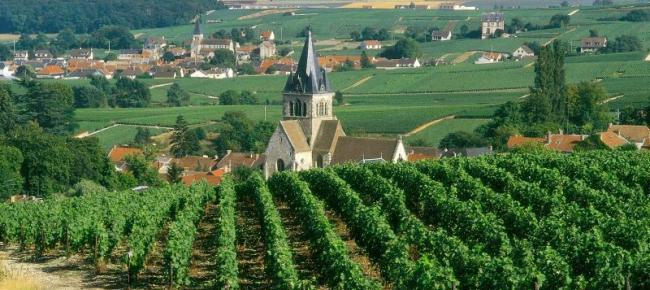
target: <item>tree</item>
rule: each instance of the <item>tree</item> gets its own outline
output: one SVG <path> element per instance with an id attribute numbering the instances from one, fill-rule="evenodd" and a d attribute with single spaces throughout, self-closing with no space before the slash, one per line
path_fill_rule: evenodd
<path id="1" fill-rule="evenodd" d="M 570 86 L 567 90 L 569 107 L 569 121 L 580 129 L 583 133 L 591 133 L 592 130 L 598 131 L 606 128 L 610 120 L 607 105 L 603 102 L 609 97 L 600 83 L 582 82 L 578 84 Z"/>
<path id="2" fill-rule="evenodd" d="M 459 131 L 451 133 L 447 135 L 440 141 L 439 148 L 443 149 L 445 148 L 449 149 L 454 148 L 462 148 L 481 147 L 487 145 L 485 141 L 482 137 L 477 134 L 463 131 Z"/>
<path id="3" fill-rule="evenodd" d="M 91 180 L 109 188 L 113 188 L 114 184 L 115 172 L 114 167 L 107 157 L 103 148 L 100 144 L 98 138 L 71 138 L 69 137 L 64 140 L 65 144 L 71 155 L 70 164 L 70 178 L 68 186 L 79 182 L 83 179 Z"/>
<path id="4" fill-rule="evenodd" d="M 404 39 L 400 39 L 394 46 L 388 47 L 382 51 L 381 56 L 391 59 L 410 58 L 419 58 L 422 54 L 420 50 L 419 44 L 414 40 L 409 38 Z"/>
<path id="5" fill-rule="evenodd" d="M 590 37 L 597 37 L 599 36 L 599 32 L 595 29 L 590 29 L 589 31 Z"/>
<path id="6" fill-rule="evenodd" d="M 78 197 L 90 194 L 104 193 L 109 191 L 105 187 L 91 180 L 83 179 L 75 184 L 68 192 L 68 196 L 74 196 Z"/>
<path id="7" fill-rule="evenodd" d="M 144 155 L 140 154 L 136 155 L 130 155 L 125 157 L 125 159 L 129 172 L 134 176 L 137 181 L 139 185 L 158 186 L 162 184 L 163 182 L 159 176 L 158 172 L 149 164 L 151 164 L 150 160 L 147 160 Z"/>
<path id="8" fill-rule="evenodd" d="M 162 57 L 162 60 L 166 62 L 166 63 L 170 63 L 176 60 L 176 56 L 170 51 L 165 51 Z"/>
<path id="9" fill-rule="evenodd" d="M 33 45 L 33 40 L 30 34 L 26 33 L 22 33 L 19 38 L 15 45 L 16 45 L 16 49 L 23 50 L 33 50 L 34 46 Z"/>
<path id="10" fill-rule="evenodd" d="M 169 182 L 173 184 L 177 184 L 182 182 L 182 178 L 184 170 L 185 169 L 178 165 L 174 162 L 172 162 L 168 170 L 168 172 Z"/>
<path id="11" fill-rule="evenodd" d="M 74 32 L 69 28 L 65 28 L 59 32 L 54 40 L 50 45 L 57 47 L 62 50 L 66 50 L 79 47 L 79 42 Z"/>
<path id="12" fill-rule="evenodd" d="M 31 79 L 36 78 L 36 74 L 32 67 L 28 65 L 22 65 L 18 67 L 17 67 L 15 72 L 14 75 L 18 78 L 22 78 L 23 80 L 27 80 Z"/>
<path id="13" fill-rule="evenodd" d="M 112 99 L 114 103 L 114 106 L 125 108 L 136 107 L 146 107 L 149 105 L 151 98 L 151 94 L 149 88 L 143 83 L 137 80 L 133 80 L 128 78 L 123 77 L 118 79 L 112 92 Z"/>
<path id="14" fill-rule="evenodd" d="M 613 42 L 609 42 L 607 47 L 601 49 L 601 52 L 607 53 L 618 52 L 624 52 L 639 51 L 643 50 L 643 46 L 641 40 L 636 36 L 626 35 L 622 35 L 617 37 Z"/>
<path id="15" fill-rule="evenodd" d="M 0 136 L 9 132 L 13 130 L 16 126 L 18 122 L 18 118 L 16 109 L 14 104 L 12 100 L 12 95 L 9 85 L 0 84 Z"/>
<path id="16" fill-rule="evenodd" d="M 112 88 L 110 83 L 106 78 L 106 77 L 99 75 L 101 76 L 90 76 L 90 84 L 94 87 L 98 89 L 108 95 L 112 93 Z"/>
<path id="17" fill-rule="evenodd" d="M 170 106 L 175 106 L 177 107 L 182 106 L 186 106 L 190 104 L 190 95 L 188 92 L 181 88 L 179 84 L 174 82 L 167 92 L 167 104 Z"/>
<path id="18" fill-rule="evenodd" d="M 0 45 L 0 61 L 8 61 L 13 59 L 13 54 L 11 50 L 7 45 L 1 44 Z"/>
<path id="19" fill-rule="evenodd" d="M 358 41 L 362 40 L 361 35 L 358 31 L 352 31 L 350 34 L 350 38 L 355 41 Z"/>
<path id="20" fill-rule="evenodd" d="M 569 7 L 570 5 L 570 3 L 569 2 L 565 0 L 566 1 L 564 1 L 560 4 L 562 8 L 563 7 Z"/>
<path id="21" fill-rule="evenodd" d="M 283 57 L 288 56 L 292 51 L 293 50 L 289 47 L 280 47 L 278 50 L 278 55 L 282 56 Z"/>
<path id="22" fill-rule="evenodd" d="M 142 146 L 143 146 L 151 142 L 151 138 L 152 136 L 151 131 L 147 128 L 138 127 L 136 130 L 137 130 L 136 134 L 133 141 L 135 145 Z"/>
<path id="23" fill-rule="evenodd" d="M 23 161 L 22 153 L 15 147 L 4 146 L 0 145 L 0 176 L 3 176 L 0 179 L 0 200 L 5 201 L 12 195 L 22 192 L 24 180 L 20 173 Z"/>
<path id="24" fill-rule="evenodd" d="M 214 55 L 210 61 L 210 64 L 220 67 L 227 68 L 232 68 L 234 69 L 236 64 L 236 60 L 235 56 L 233 52 L 227 49 L 217 49 L 214 51 Z"/>
<path id="25" fill-rule="evenodd" d="M 171 148 L 170 152 L 176 157 L 182 157 L 190 155 L 198 151 L 200 148 L 198 139 L 194 133 L 188 130 L 188 125 L 183 116 L 178 116 L 175 124 L 173 133 L 171 139 Z"/>
<path id="26" fill-rule="evenodd" d="M 594 134 L 579 142 L 574 146 L 574 151 L 578 151 L 599 150 L 610 150 L 610 148 L 605 144 L 603 142 L 598 134 Z"/>
<path id="27" fill-rule="evenodd" d="M 275 128 L 273 124 L 266 122 L 261 122 L 256 125 L 253 121 L 248 118 L 244 112 L 226 112 L 221 120 L 224 125 L 219 136 L 214 142 L 217 153 L 222 156 L 226 153 L 226 150 L 230 150 L 242 152 L 263 152 L 268 141 Z"/>
<path id="28" fill-rule="evenodd" d="M 373 68 L 374 66 L 371 61 L 366 52 L 367 51 L 362 51 L 360 60 L 360 64 L 362 68 Z"/>
<path id="29" fill-rule="evenodd" d="M 108 48 L 110 43 L 111 49 L 127 49 L 137 47 L 137 43 L 134 36 L 127 27 L 121 26 L 105 26 L 92 33 L 88 41 L 90 46 L 96 48 Z"/>
<path id="30" fill-rule="evenodd" d="M 106 62 L 110 61 L 114 61 L 118 59 L 118 55 L 117 54 L 113 52 L 110 52 L 106 54 L 106 56 L 102 59 Z"/>
<path id="31" fill-rule="evenodd" d="M 224 105 L 236 105 L 240 103 L 240 96 L 238 92 L 233 90 L 228 90 L 219 95 L 219 104 Z"/>
<path id="32" fill-rule="evenodd" d="M 525 111 L 530 109 L 529 122 L 544 122 L 552 119 L 561 121 L 565 118 L 566 102 L 564 60 L 565 48 L 563 44 L 555 40 L 552 44 L 542 47 L 537 61 L 535 65 L 535 71 L 536 75 L 533 88 L 531 88 L 531 93 L 527 100 Z M 550 112 L 546 112 L 546 103 L 550 104 Z M 547 113 L 552 113 L 543 117 Z"/>
<path id="33" fill-rule="evenodd" d="M 252 92 L 247 90 L 243 90 L 245 91 L 242 91 L 239 97 L 239 103 L 241 104 L 250 105 L 254 105 L 259 104 L 259 102 L 257 96 Z"/>
<path id="34" fill-rule="evenodd" d="M 549 26 L 553 28 L 557 28 L 564 27 L 568 26 L 570 22 L 570 16 L 569 16 L 565 14 L 556 14 L 551 17 L 551 18 L 549 22 Z"/>
<path id="35" fill-rule="evenodd" d="M 593 2 L 593 6 L 609 6 L 614 4 L 613 1 L 614 0 L 596 0 Z"/>
<path id="36" fill-rule="evenodd" d="M 50 82 L 46 83 L 38 82 L 29 87 L 27 95 L 23 100 L 24 104 L 24 111 L 20 114 L 38 123 L 46 132 L 55 134 L 62 135 L 72 132 L 77 126 L 74 120 L 74 109 L 73 105 L 74 99 L 74 94 L 72 88 L 67 84 L 56 82 Z"/>
<path id="37" fill-rule="evenodd" d="M 344 104 L 344 96 L 342 92 L 337 90 L 335 93 L 334 98 L 335 99 L 337 104 L 340 105 Z"/>
<path id="38" fill-rule="evenodd" d="M 107 106 L 107 100 L 106 96 L 104 92 L 92 86 L 79 86 L 73 88 L 74 96 L 74 108 L 98 108 Z"/>
<path id="39" fill-rule="evenodd" d="M 624 16 L 620 19 L 623 21 L 636 22 L 645 22 L 650 21 L 650 10 L 644 10 L 636 9 L 629 12 Z"/>
<path id="40" fill-rule="evenodd" d="M 245 63 L 241 65 L 240 65 L 238 69 L 238 73 L 242 75 L 254 75 L 258 74 L 257 70 L 255 68 L 251 63 Z"/>

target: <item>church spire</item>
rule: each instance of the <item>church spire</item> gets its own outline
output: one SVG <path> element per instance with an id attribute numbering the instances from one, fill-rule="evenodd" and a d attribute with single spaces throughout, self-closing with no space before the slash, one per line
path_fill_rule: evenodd
<path id="1" fill-rule="evenodd" d="M 313 42 L 311 30 L 308 30 L 307 36 L 297 68 L 296 72 L 290 75 L 285 86 L 285 92 L 310 93 L 318 93 L 331 92 L 331 88 L 325 71 L 319 64 L 318 59 Z"/>
<path id="2" fill-rule="evenodd" d="M 201 22 L 201 14 L 197 15 L 195 22 L 195 25 L 193 35 L 202 35 Z"/>

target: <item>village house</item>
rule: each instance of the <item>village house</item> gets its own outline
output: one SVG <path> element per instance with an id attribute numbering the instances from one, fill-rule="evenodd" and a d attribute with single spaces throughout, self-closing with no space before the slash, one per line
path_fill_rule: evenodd
<path id="1" fill-rule="evenodd" d="M 213 69 L 205 70 L 197 70 L 191 73 L 190 76 L 192 78 L 199 78 L 220 79 L 233 78 L 235 74 L 232 68 L 211 68 Z"/>
<path id="2" fill-rule="evenodd" d="M 445 10 L 464 11 L 473 11 L 478 10 L 478 8 L 474 6 L 466 6 L 461 4 L 455 3 L 442 3 L 438 6 L 440 10 Z"/>
<path id="3" fill-rule="evenodd" d="M 226 172 L 222 169 L 218 169 L 208 172 L 197 172 L 186 174 L 181 178 L 182 182 L 185 186 L 190 186 L 196 183 L 201 182 L 205 182 L 213 186 L 219 185 L 223 176 Z"/>
<path id="4" fill-rule="evenodd" d="M 253 45 L 243 45 L 236 49 L 236 55 L 238 63 L 246 62 L 250 62 L 252 54 L 259 49 L 257 46 Z"/>
<path id="5" fill-rule="evenodd" d="M 133 147 L 113 146 L 113 148 L 109 151 L 108 156 L 109 159 L 113 164 L 116 170 L 121 172 L 127 170 L 126 157 L 129 156 L 133 156 L 144 153 L 142 149 Z"/>
<path id="6" fill-rule="evenodd" d="M 74 59 L 85 59 L 90 60 L 94 58 L 94 54 L 92 48 L 90 49 L 75 49 L 69 52 L 69 58 Z"/>
<path id="7" fill-rule="evenodd" d="M 309 32 L 299 61 L 297 70 L 289 76 L 284 88 L 283 99 L 282 119 L 269 141 L 265 154 L 264 175 L 268 177 L 277 172 L 284 171 L 299 171 L 317 167 L 326 167 L 332 164 L 337 164 L 349 162 L 394 162 L 407 159 L 407 155 L 401 137 L 395 140 L 352 137 L 346 136 L 340 121 L 333 115 L 333 101 L 334 91 L 331 85 L 325 69 L 320 66 L 314 48 L 311 32 Z"/>
<path id="8" fill-rule="evenodd" d="M 25 50 L 17 50 L 19 51 L 14 51 L 13 56 L 13 60 L 16 61 L 28 61 L 29 59 L 29 52 Z"/>
<path id="9" fill-rule="evenodd" d="M 407 149 L 408 153 L 408 161 L 415 162 L 415 161 L 440 159 L 442 156 L 442 152 L 436 148 L 430 147 L 412 146 Z"/>
<path id="10" fill-rule="evenodd" d="M 467 157 L 477 157 L 486 155 L 490 155 L 494 154 L 492 146 L 485 147 L 481 147 L 459 148 L 450 148 L 452 149 L 445 148 L 441 153 L 440 159 L 441 158 Z"/>
<path id="11" fill-rule="evenodd" d="M 52 59 L 53 57 L 53 56 L 50 51 L 46 50 L 37 50 L 33 52 L 34 58 L 34 59 L 39 60 Z"/>
<path id="12" fill-rule="evenodd" d="M 627 144 L 630 144 L 626 139 L 616 133 L 608 131 L 606 132 L 597 133 L 601 142 L 609 148 L 612 149 L 616 149 Z"/>
<path id="13" fill-rule="evenodd" d="M 46 78 L 59 79 L 64 77 L 65 75 L 65 70 L 59 66 L 58 65 L 50 64 L 52 65 L 47 65 L 42 69 L 38 71 L 36 77 L 39 78 Z"/>
<path id="14" fill-rule="evenodd" d="M 361 56 L 331 55 L 323 56 L 318 57 L 318 61 L 320 66 L 324 68 L 328 73 L 343 65 L 347 62 L 352 64 L 354 69 L 361 69 Z"/>
<path id="15" fill-rule="evenodd" d="M 485 52 L 476 62 L 475 60 L 475 64 L 489 64 L 496 63 L 500 62 L 503 58 L 503 54 L 495 52 Z"/>
<path id="16" fill-rule="evenodd" d="M 392 70 L 392 69 L 415 68 L 422 67 L 419 61 L 417 58 L 413 59 L 407 58 L 395 59 L 377 58 L 373 61 L 373 65 L 378 69 Z"/>
<path id="17" fill-rule="evenodd" d="M 283 57 L 285 58 L 273 59 L 265 59 L 261 61 L 259 65 L 256 69 L 257 72 L 261 74 L 265 74 L 270 72 L 275 75 L 275 71 L 271 70 L 269 70 L 270 68 L 275 67 L 279 65 L 285 65 L 290 67 L 294 67 L 295 66 L 295 62 L 293 58 L 287 57 Z"/>
<path id="18" fill-rule="evenodd" d="M 552 150 L 564 153 L 572 153 L 575 145 L 589 137 L 587 135 L 571 134 L 564 134 L 562 130 L 560 130 L 559 134 L 554 134 L 550 132 L 543 138 L 536 138 L 526 137 L 519 135 L 510 136 L 506 145 L 508 149 L 514 149 L 529 144 L 535 144 L 533 143 L 543 144 L 543 146 Z"/>
<path id="19" fill-rule="evenodd" d="M 269 73 L 275 75 L 288 75 L 295 70 L 296 67 L 295 64 L 294 64 L 275 63 L 271 65 L 267 71 L 267 73 Z"/>
<path id="20" fill-rule="evenodd" d="M 362 42 L 361 42 L 359 46 L 360 49 L 365 50 L 378 50 L 382 48 L 382 43 L 376 40 L 366 40 Z"/>
<path id="21" fill-rule="evenodd" d="M 603 37 L 589 37 L 581 40 L 581 44 L 580 49 L 581 53 L 590 53 L 597 52 L 601 49 L 607 47 L 607 38 Z"/>
<path id="22" fill-rule="evenodd" d="M 118 54 L 117 55 L 117 59 L 120 60 L 124 60 L 128 61 L 133 59 L 142 57 L 142 50 L 140 49 L 123 49 L 125 50 L 120 50 Z"/>
<path id="23" fill-rule="evenodd" d="M 262 31 L 260 34 L 260 40 L 263 41 L 274 41 L 275 39 L 275 35 L 273 31 L 272 30 L 270 31 Z"/>
<path id="24" fill-rule="evenodd" d="M 11 65 L 8 63 L 0 62 L 0 77 L 9 79 L 13 77 L 14 72 L 15 71 L 11 70 Z"/>
<path id="25" fill-rule="evenodd" d="M 519 60 L 520 59 L 531 58 L 535 57 L 535 54 L 532 49 L 530 49 L 527 45 L 523 45 L 518 48 L 512 53 L 512 57 Z"/>
<path id="26" fill-rule="evenodd" d="M 277 52 L 276 51 L 276 47 L 274 43 L 270 41 L 264 41 L 260 44 L 259 49 L 259 58 L 262 59 L 271 58 L 275 56 Z"/>
<path id="27" fill-rule="evenodd" d="M 452 36 L 452 32 L 448 30 L 437 30 L 432 32 L 431 37 L 432 41 L 446 41 L 451 40 Z"/>
<path id="28" fill-rule="evenodd" d="M 65 77 L 65 79 L 80 79 L 92 77 L 102 76 L 108 79 L 112 79 L 112 74 L 104 71 L 104 70 L 97 68 L 81 68 L 83 69 L 79 69 L 69 72 Z"/>
<path id="29" fill-rule="evenodd" d="M 607 131 L 616 134 L 621 137 L 626 139 L 628 143 L 633 143 L 639 149 L 645 148 L 646 149 L 650 149 L 650 130 L 647 126 L 637 125 L 617 125 L 609 124 Z"/>
<path id="30" fill-rule="evenodd" d="M 505 30 L 505 21 L 504 14 L 500 12 L 491 12 L 482 14 L 481 19 L 481 38 L 486 39 L 495 36 L 496 32 L 500 30 L 503 31 Z"/>
<path id="31" fill-rule="evenodd" d="M 227 174 L 238 168 L 243 167 L 250 169 L 262 169 L 265 161 L 265 156 L 262 154 L 251 153 L 232 152 L 228 150 L 225 156 L 221 158 L 215 167 L 218 169 L 223 169 Z"/>
<path id="32" fill-rule="evenodd" d="M 149 71 L 149 74 L 154 78 L 164 79 L 168 79 L 183 78 L 184 76 L 184 70 L 181 68 L 179 68 L 171 66 L 154 66 L 156 67 L 152 67 Z"/>

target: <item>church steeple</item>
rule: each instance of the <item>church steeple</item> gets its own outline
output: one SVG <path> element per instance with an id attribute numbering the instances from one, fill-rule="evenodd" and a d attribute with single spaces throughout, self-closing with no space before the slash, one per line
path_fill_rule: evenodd
<path id="1" fill-rule="evenodd" d="M 195 22 L 195 25 L 193 35 L 201 35 L 203 34 L 201 26 L 201 15 L 197 15 Z"/>
<path id="2" fill-rule="evenodd" d="M 318 57 L 315 51 L 311 31 L 308 32 L 296 72 L 291 74 L 287 80 L 284 89 L 285 93 L 297 93 L 310 94 L 331 92 L 331 87 L 325 70 L 320 65 L 318 61 Z"/>

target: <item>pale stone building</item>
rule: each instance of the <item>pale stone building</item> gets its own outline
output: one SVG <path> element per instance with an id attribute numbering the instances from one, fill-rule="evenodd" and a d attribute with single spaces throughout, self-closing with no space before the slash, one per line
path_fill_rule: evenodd
<path id="1" fill-rule="evenodd" d="M 504 14 L 500 12 L 489 12 L 491 13 L 486 13 L 482 15 L 481 20 L 481 29 L 482 33 L 481 38 L 486 39 L 491 37 L 495 35 L 498 30 L 505 31 L 505 21 Z"/>
<path id="2" fill-rule="evenodd" d="M 203 32 L 200 23 L 200 17 L 195 22 L 195 27 L 193 32 L 193 36 L 191 42 L 190 56 L 193 58 L 203 58 L 207 57 L 209 58 L 213 56 L 216 49 L 226 49 L 231 51 L 234 53 L 239 44 L 230 39 L 226 39 L 204 38 Z"/>
<path id="3" fill-rule="evenodd" d="M 267 178 L 277 172 L 286 170 L 297 171 L 349 162 L 376 162 L 383 161 L 394 162 L 408 159 L 401 138 L 392 139 L 382 139 L 351 137 L 346 136 L 340 121 L 333 115 L 333 101 L 334 91 L 331 86 L 326 71 L 319 64 L 310 32 L 306 40 L 296 71 L 290 74 L 284 88 L 282 113 L 283 117 L 270 140 L 265 153 L 266 159 L 264 166 L 264 173 Z"/>

